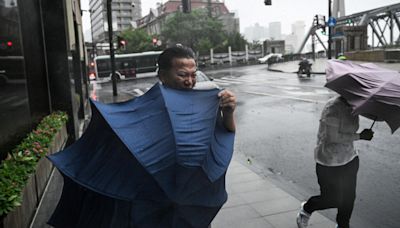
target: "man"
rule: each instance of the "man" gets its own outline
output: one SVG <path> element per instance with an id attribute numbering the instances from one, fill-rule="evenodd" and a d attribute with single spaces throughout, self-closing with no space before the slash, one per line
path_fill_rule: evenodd
<path id="1" fill-rule="evenodd" d="M 353 145 L 353 141 L 358 140 L 371 140 L 373 136 L 373 131 L 369 129 L 365 129 L 360 133 L 356 133 L 359 127 L 359 120 L 358 116 L 353 115 L 351 107 L 343 97 L 337 97 L 328 101 L 321 114 L 317 145 L 314 152 L 315 156 L 317 177 L 320 188 L 320 195 L 311 197 L 308 201 L 302 203 L 296 220 L 299 228 L 304 228 L 308 226 L 308 221 L 312 213 L 317 210 L 321 210 L 331 208 L 337 208 L 338 211 L 336 219 L 337 223 L 337 228 L 348 228 L 356 194 L 356 182 L 359 163 L 358 155 Z"/>
<path id="2" fill-rule="evenodd" d="M 158 76 L 163 85 L 175 89 L 179 89 L 188 90 L 193 89 L 196 83 L 196 74 L 197 68 L 193 53 L 191 49 L 179 45 L 168 48 L 159 56 L 158 63 L 159 70 L 158 71 Z M 222 112 L 223 122 L 226 129 L 233 132 L 235 131 L 235 124 L 233 112 L 234 112 L 236 105 L 236 97 L 231 91 L 223 90 L 218 95 L 220 98 L 220 105 Z"/>
<path id="3" fill-rule="evenodd" d="M 53 226 L 59 228 L 124 227 L 151 228 L 155 227 L 178 228 L 207 228 L 227 199 L 225 184 L 225 174 L 233 154 L 233 148 L 235 125 L 233 114 L 236 106 L 235 96 L 230 91 L 213 89 L 205 91 L 192 90 L 196 82 L 196 66 L 193 53 L 190 49 L 183 47 L 173 47 L 165 50 L 160 56 L 158 62 L 159 68 L 158 75 L 162 84 L 156 83 L 151 89 L 141 96 L 122 103 L 108 104 L 92 101 L 92 119 L 85 133 L 78 141 L 62 151 L 48 157 L 64 176 L 63 192 L 58 205 L 49 222 Z"/>
<path id="4" fill-rule="evenodd" d="M 310 76 L 311 70 L 311 65 L 312 65 L 307 58 L 302 58 L 298 65 L 299 65 L 298 74 L 302 74 L 304 73 L 308 75 L 306 76 Z"/>

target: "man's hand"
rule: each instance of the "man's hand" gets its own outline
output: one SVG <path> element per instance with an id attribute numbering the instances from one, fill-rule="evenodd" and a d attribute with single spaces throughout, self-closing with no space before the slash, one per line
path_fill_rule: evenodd
<path id="1" fill-rule="evenodd" d="M 222 110 L 222 113 L 223 123 L 225 127 L 228 131 L 234 132 L 236 128 L 235 126 L 235 122 L 233 113 L 236 107 L 236 98 L 234 94 L 230 91 L 226 90 L 222 90 L 218 95 L 220 99 L 220 106 Z"/>
<path id="2" fill-rule="evenodd" d="M 366 140 L 370 141 L 373 137 L 374 132 L 370 129 L 364 129 L 360 134 L 360 139 Z"/>
<path id="3" fill-rule="evenodd" d="M 233 113 L 236 107 L 236 98 L 234 94 L 230 91 L 228 90 L 222 90 L 218 95 L 219 98 L 220 96 L 220 107 L 221 107 L 224 114 Z"/>

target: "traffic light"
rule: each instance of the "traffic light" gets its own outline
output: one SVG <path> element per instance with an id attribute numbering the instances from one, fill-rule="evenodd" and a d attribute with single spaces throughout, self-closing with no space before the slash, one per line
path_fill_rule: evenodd
<path id="1" fill-rule="evenodd" d="M 346 24 L 349 24 L 353 23 L 352 19 L 346 19 Z"/>
<path id="2" fill-rule="evenodd" d="M 326 23 L 326 18 L 327 17 L 323 16 L 322 20 L 324 24 L 322 25 L 321 26 L 322 29 L 321 34 L 323 35 L 327 35 L 326 31 L 327 21 Z"/>
<path id="3" fill-rule="evenodd" d="M 264 0 L 264 4 L 267 5 L 272 5 L 272 0 Z"/>
<path id="4" fill-rule="evenodd" d="M 7 49 L 11 49 L 13 46 L 14 45 L 12 41 L 7 41 L 1 42 L 0 40 L 0 49 L 3 50 Z"/>
<path id="5" fill-rule="evenodd" d="M 157 42 L 158 42 L 157 38 L 153 37 L 155 38 L 152 38 L 152 43 L 155 48 L 157 46 Z"/>
<path id="6" fill-rule="evenodd" d="M 123 37 L 119 36 L 117 36 L 118 49 L 125 49 L 127 43 L 125 39 Z"/>
<path id="7" fill-rule="evenodd" d="M 321 27 L 322 29 L 321 34 L 326 35 L 326 26 Z"/>

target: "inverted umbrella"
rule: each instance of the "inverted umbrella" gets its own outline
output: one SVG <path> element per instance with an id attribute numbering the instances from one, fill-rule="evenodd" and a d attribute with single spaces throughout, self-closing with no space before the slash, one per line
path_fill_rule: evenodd
<path id="1" fill-rule="evenodd" d="M 219 108 L 218 89 L 195 91 L 184 91 L 171 89 L 156 83 L 145 95 L 126 102 L 115 104 L 104 104 L 92 101 L 92 119 L 83 136 L 74 144 L 49 158 L 64 176 L 64 189 L 58 206 L 49 223 L 56 226 L 67 227 L 207 227 L 227 199 L 225 188 L 225 173 L 232 156 L 234 134 L 227 131 L 219 121 Z"/>
<path id="2" fill-rule="evenodd" d="M 351 106 L 353 110 L 353 114 L 359 114 L 371 119 L 378 121 L 385 121 L 389 126 L 393 134 L 400 126 L 400 73 L 395 71 L 382 68 L 371 63 L 363 64 L 357 64 L 349 61 L 329 60 L 326 72 L 327 82 L 325 86 L 333 90 L 343 96 Z"/>

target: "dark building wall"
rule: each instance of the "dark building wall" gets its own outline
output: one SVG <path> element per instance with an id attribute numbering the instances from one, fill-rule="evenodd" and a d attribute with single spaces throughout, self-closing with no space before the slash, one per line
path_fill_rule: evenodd
<path id="1" fill-rule="evenodd" d="M 21 27 L 20 14 L 18 4 L 6 7 L 3 5 L 0 6 L 0 157 L 2 160 L 18 141 L 19 142 L 32 127 L 32 121 L 30 111 L 29 99 L 27 89 L 27 80 L 25 68 L 25 60 L 23 54 L 22 38 L 20 29 Z"/>
<path id="2" fill-rule="evenodd" d="M 39 0 L 32 0 L 28 1 L 19 1 L 19 10 L 20 14 L 25 16 L 20 17 L 21 23 L 21 37 L 25 62 L 25 69 L 27 81 L 27 86 L 29 101 L 30 112 L 32 119 L 35 123 L 51 112 L 49 91 L 46 67 L 46 59 L 43 38 L 43 32 L 41 24 L 41 14 Z"/>
<path id="3" fill-rule="evenodd" d="M 0 122 L 0 159 L 4 157 L 28 132 L 32 130 L 41 119 L 52 111 L 58 110 L 67 112 L 69 119 L 67 126 L 70 144 L 78 138 L 80 122 L 91 111 L 83 105 L 88 103 L 88 82 L 85 77 L 85 57 L 82 53 L 83 46 L 79 0 L 18 0 L 14 6 L 0 6 Z M 1 43 L 2 40 L 12 41 L 12 47 L 4 48 L 7 43 Z"/>
<path id="4" fill-rule="evenodd" d="M 67 31 L 67 24 L 65 12 L 65 6 L 64 1 L 42 0 L 42 9 L 44 32 L 44 40 L 46 45 L 47 63 L 51 101 L 51 105 L 54 110 L 63 110 L 67 112 L 70 117 L 70 120 L 67 127 L 70 138 L 70 141 L 73 141 L 78 137 L 79 127 L 77 108 L 74 84 L 73 65 L 73 57 L 68 45 L 69 43 Z"/>

